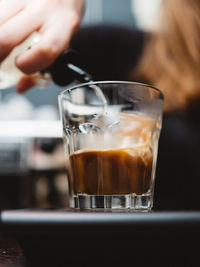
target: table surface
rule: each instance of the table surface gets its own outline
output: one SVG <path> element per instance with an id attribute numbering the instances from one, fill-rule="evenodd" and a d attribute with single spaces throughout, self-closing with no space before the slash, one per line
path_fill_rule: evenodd
<path id="1" fill-rule="evenodd" d="M 143 228 L 141 229 L 146 229 L 151 221 L 149 219 L 159 216 L 159 224 L 156 224 L 156 230 L 157 226 L 161 227 L 161 232 L 165 233 L 165 232 L 167 229 L 166 227 L 162 228 L 162 219 L 163 219 L 171 224 L 171 215 L 175 216 L 175 228 L 173 223 L 173 229 L 174 227 L 173 233 L 182 233 L 176 236 L 180 239 L 177 245 L 182 245 L 178 251 L 173 248 L 174 252 L 173 251 L 172 255 L 178 255 L 176 263 L 180 263 L 182 265 L 167 265 L 172 261 L 168 260 L 165 265 L 158 265 L 154 264 L 154 266 L 166 266 L 164 267 L 171 266 L 195 266 L 196 263 L 195 255 L 199 255 L 196 250 L 193 254 L 193 247 L 195 250 L 195 247 L 198 249 L 198 246 L 193 245 L 195 238 L 199 240 L 200 234 L 200 212 L 186 213 L 175 213 L 177 212 L 169 213 L 162 213 L 158 213 L 146 214 L 129 214 L 131 219 L 130 224 L 131 222 L 131 227 L 138 226 L 143 224 Z M 1 230 L 4 228 L 1 228 L 0 233 L 0 267 L 27 267 L 32 266 L 36 267 L 40 266 L 35 264 L 27 260 L 26 256 L 25 251 L 21 249 L 18 239 L 14 238 L 12 235 L 8 236 L 8 234 L 14 225 L 15 233 L 18 233 L 18 237 L 23 236 L 24 231 L 18 232 L 20 231 L 19 222 L 15 220 L 13 226 L 11 223 L 11 227 L 7 233 L 7 235 Z M 60 221 L 62 218 L 62 225 L 64 222 L 65 228 L 61 229 L 61 232 L 69 234 L 70 232 L 66 232 L 66 224 L 75 226 L 75 230 L 79 229 L 79 226 L 81 225 L 81 230 L 83 224 L 87 224 L 89 219 L 91 222 L 91 214 L 81 214 L 77 213 L 73 214 L 67 213 L 63 218 L 63 213 L 58 212 L 56 217 L 56 212 L 43 214 L 43 220 L 41 215 L 42 213 L 41 211 L 39 212 L 35 212 L 40 214 L 38 221 L 36 220 L 37 225 L 41 225 L 41 218 L 44 222 L 45 216 L 49 216 L 54 218 L 53 229 L 51 226 L 50 230 L 54 230 L 56 223 L 55 218 L 57 217 Z M 69 254 L 74 251 L 74 255 L 80 255 L 81 249 L 83 248 L 75 246 L 75 251 L 71 246 L 66 247 L 66 240 L 69 244 L 69 237 L 71 236 L 67 235 L 61 239 L 57 239 L 57 242 L 64 241 L 59 249 L 64 247 L 64 250 L 57 256 L 62 258 L 67 250 Z M 42 236 L 36 235 L 35 240 L 34 237 L 35 234 L 30 237 L 34 239 L 33 240 L 31 246 L 27 243 L 26 243 L 29 247 L 29 253 L 31 250 L 31 256 L 40 260 L 39 250 L 35 249 L 39 243 L 40 246 L 42 240 Z M 18 211 L 11 213 L 9 211 L 4 213 L 4 216 L 0 217 L 2 222 L 7 219 L 11 218 L 13 222 L 13 213 L 15 219 L 18 212 L 17 219 L 21 216 L 24 222 L 24 212 Z M 163 255 L 160 256 L 161 261 L 165 253 L 166 249 L 168 250 L 169 246 L 168 245 L 172 246 L 174 241 L 175 247 L 177 241 L 173 237 L 173 235 L 170 236 L 173 238 L 168 240 L 168 233 L 166 232 L 163 241 L 168 242 L 166 248 L 164 243 L 162 243 L 163 247 Z M 108 214 L 109 216 L 105 215 L 107 219 L 110 215 L 114 219 L 123 217 L 124 218 L 128 216 L 125 214 Z M 103 214 L 100 213 L 95 215 L 94 219 L 95 218 L 94 222 L 99 221 L 98 216 L 102 220 Z M 186 234 L 185 229 L 189 229 L 189 239 L 185 239 L 185 235 Z M 49 253 L 48 251 L 46 255 L 42 247 L 41 253 L 46 257 L 50 257 Z M 68 265 L 56 264 L 51 265 L 57 267 L 64 266 L 68 266 Z M 88 239 L 88 234 L 93 230 L 89 228 L 86 233 Z M 114 235 L 110 237 L 118 240 L 119 236 Z M 158 244 L 153 250 L 154 251 L 158 250 L 160 245 Z M 46 259 L 45 257 L 45 261 L 43 261 L 43 266 L 50 266 L 49 263 L 45 265 Z M 47 239 L 47 243 L 45 243 L 45 246 L 48 245 L 48 240 L 52 241 L 52 234 L 50 239 Z M 92 244 L 94 244 L 94 241 L 97 240 L 97 236 L 95 234 L 95 239 L 93 239 Z M 138 230 L 131 237 L 133 241 L 135 237 L 136 238 L 135 234 Z M 75 222 L 80 220 L 77 218 L 81 218 L 81 224 Z M 44 228 L 40 228 L 42 229 L 41 235 L 45 232 Z M 190 245 L 192 249 L 188 250 L 188 242 Z M 148 225 L 144 224 L 144 221 L 149 221 Z M 108 225 L 106 221 L 101 221 L 106 225 Z M 152 235 L 148 241 L 152 242 Z M 32 244 L 37 244 L 33 249 Z M 26 220 L 26 224 L 28 223 L 30 226 L 30 222 Z M 29 238 L 31 233 L 29 230 L 28 235 Z M 182 226 L 187 227 L 181 230 L 181 229 Z M 110 231 L 114 232 L 117 230 L 113 229 Z M 90 266 L 101 266 L 94 264 Z M 56 255 L 57 251 L 52 251 Z M 189 253 L 192 251 L 191 258 Z M 190 236 L 190 232 L 192 232 L 191 239 Z M 145 264 L 143 265 L 140 264 L 140 266 L 146 266 Z M 134 245 L 134 241 L 131 245 L 132 246 Z M 56 247 L 59 244 L 59 243 L 56 243 Z M 184 259 L 185 255 L 188 257 Z M 85 247 L 88 242 L 85 243 Z M 23 248 L 23 249 L 26 248 L 26 245 Z M 183 236 L 182 232 L 185 233 Z M 154 235 L 153 238 L 156 240 Z M 168 258 L 169 256 L 169 250 L 168 253 Z M 69 265 L 70 266 L 75 266 L 75 265 Z M 73 241 L 74 236 L 72 236 Z M 158 239 L 159 243 L 161 241 Z M 55 246 L 54 248 L 58 250 Z M 109 264 L 108 266 L 113 266 Z M 81 266 L 80 265 L 76 265 L 76 266 Z M 196 266 L 199 266 L 198 263 Z M 33 226 L 32 224 L 31 230 Z M 121 229 L 121 227 L 117 229 Z M 152 266 L 151 264 L 148 266 Z M 181 223 L 184 222 L 184 224 Z M 143 242 L 142 245 L 143 248 Z M 183 245 L 180 244 L 183 243 Z"/>
<path id="2" fill-rule="evenodd" d="M 20 247 L 19 243 L 13 238 L 10 238 L 5 236 L 0 233 L 0 266 L 3 267 L 23 267 L 28 266 L 24 255 L 21 248 Z"/>

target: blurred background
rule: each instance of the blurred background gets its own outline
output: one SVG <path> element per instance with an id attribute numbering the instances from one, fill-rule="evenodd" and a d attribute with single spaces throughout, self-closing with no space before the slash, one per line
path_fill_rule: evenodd
<path id="1" fill-rule="evenodd" d="M 67 178 L 65 170 L 65 157 L 62 140 L 62 130 L 59 120 L 57 98 L 58 94 L 63 88 L 51 82 L 47 87 L 42 89 L 36 86 L 31 90 L 21 96 L 15 92 L 15 86 L 0 90 L 0 209 L 27 208 L 27 207 L 48 208 L 60 208 L 68 206 L 68 189 Z M 143 31 L 148 31 L 157 30 L 159 25 L 159 8 L 162 0 L 87 0 L 86 8 L 81 27 L 81 29 L 95 25 L 109 25 L 126 29 L 135 29 Z M 10 74 L 8 70 L 7 80 Z"/>

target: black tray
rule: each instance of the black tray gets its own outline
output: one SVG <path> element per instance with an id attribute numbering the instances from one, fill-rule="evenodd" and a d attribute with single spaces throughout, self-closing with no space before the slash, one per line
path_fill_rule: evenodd
<path id="1" fill-rule="evenodd" d="M 133 264 L 140 264 L 137 266 L 173 266 L 194 266 L 199 263 L 200 218 L 200 212 L 151 212 L 147 213 L 121 212 L 84 212 L 68 210 L 16 210 L 14 211 L 3 211 L 1 214 L 1 228 L 5 233 L 16 237 L 19 241 L 23 249 L 26 256 L 37 265 L 47 266 L 76 266 L 80 265 L 95 266 L 113 266 L 121 262 L 122 266 L 134 266 Z"/>

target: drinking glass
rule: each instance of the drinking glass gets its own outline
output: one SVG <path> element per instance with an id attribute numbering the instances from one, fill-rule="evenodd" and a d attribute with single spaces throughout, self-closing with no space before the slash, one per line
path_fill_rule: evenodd
<path id="1" fill-rule="evenodd" d="M 146 211 L 151 210 L 153 203 L 156 164 L 158 144 L 162 121 L 163 100 L 163 96 L 162 92 L 152 86 L 133 82 L 115 81 L 103 81 L 99 82 L 91 82 L 77 85 L 67 89 L 60 93 L 59 98 L 59 105 L 63 128 L 63 133 L 66 155 L 66 164 L 68 177 L 70 198 L 70 207 L 81 209 L 128 209 Z"/>

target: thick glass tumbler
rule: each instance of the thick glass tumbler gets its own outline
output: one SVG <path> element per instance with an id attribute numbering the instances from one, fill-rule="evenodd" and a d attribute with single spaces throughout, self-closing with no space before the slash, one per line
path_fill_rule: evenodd
<path id="1" fill-rule="evenodd" d="M 63 129 L 66 152 L 66 161 L 70 194 L 70 207 L 84 209 L 130 209 L 147 211 L 151 209 L 153 205 L 153 200 L 158 143 L 161 128 L 163 103 L 163 95 L 159 90 L 151 86 L 132 82 L 110 81 L 101 82 L 92 82 L 78 85 L 70 88 L 62 92 L 59 96 L 59 104 L 61 117 L 63 125 Z"/>

